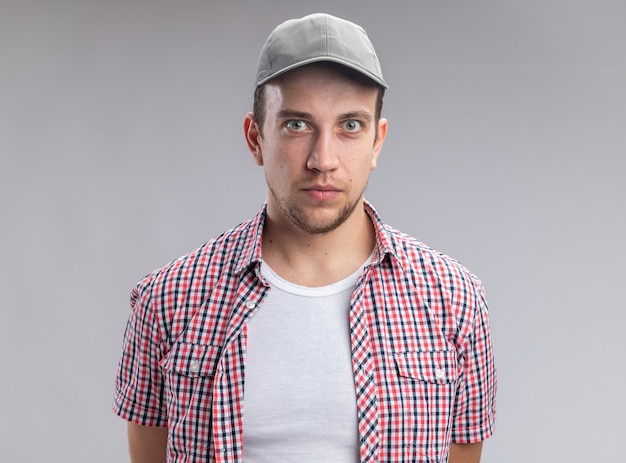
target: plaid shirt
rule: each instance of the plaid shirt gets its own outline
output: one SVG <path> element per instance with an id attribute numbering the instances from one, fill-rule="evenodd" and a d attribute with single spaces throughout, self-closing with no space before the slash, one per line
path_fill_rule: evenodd
<path id="1" fill-rule="evenodd" d="M 485 293 L 479 280 L 457 262 L 421 244 L 414 239 L 382 223 L 372 205 L 364 203 L 376 229 L 377 255 L 361 276 L 351 300 L 350 315 L 352 355 L 362 462 L 447 461 L 450 442 L 469 443 L 484 440 L 492 434 L 495 414 L 496 375 L 491 347 Z M 262 229 L 265 217 L 265 206 L 255 218 L 211 240 L 202 247 L 145 277 L 132 291 L 131 306 L 117 377 L 113 411 L 127 420 L 144 425 L 169 427 L 168 462 L 241 462 L 243 451 L 244 386 L 247 322 L 261 306 L 270 288 L 260 275 Z"/>

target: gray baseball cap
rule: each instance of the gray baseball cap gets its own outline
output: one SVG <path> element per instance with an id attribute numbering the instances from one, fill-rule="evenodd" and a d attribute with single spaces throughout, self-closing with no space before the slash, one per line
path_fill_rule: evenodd
<path id="1" fill-rule="evenodd" d="M 256 81 L 257 87 L 282 74 L 301 66 L 316 62 L 327 61 L 338 63 L 358 71 L 386 89 L 388 85 L 384 81 L 379 61 L 373 46 L 364 29 L 354 23 L 326 14 L 316 13 L 302 18 L 289 20 L 277 26 L 267 39 L 261 51 L 257 68 Z"/>

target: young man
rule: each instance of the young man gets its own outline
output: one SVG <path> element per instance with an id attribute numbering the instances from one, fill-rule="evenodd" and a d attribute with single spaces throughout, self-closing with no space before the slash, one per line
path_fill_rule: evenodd
<path id="1" fill-rule="evenodd" d="M 254 161 L 265 170 L 269 196 L 257 216 L 143 279 L 134 289 L 116 388 L 114 410 L 127 421 L 132 462 L 355 462 L 449 461 L 454 463 L 479 462 L 482 442 L 493 433 L 496 381 L 484 291 L 479 280 L 458 263 L 385 224 L 363 196 L 370 172 L 374 169 L 387 133 L 387 121 L 379 116 L 386 85 L 373 46 L 360 26 L 320 13 L 284 23 L 273 31 L 260 54 L 254 110 L 244 118 L 244 133 Z"/>

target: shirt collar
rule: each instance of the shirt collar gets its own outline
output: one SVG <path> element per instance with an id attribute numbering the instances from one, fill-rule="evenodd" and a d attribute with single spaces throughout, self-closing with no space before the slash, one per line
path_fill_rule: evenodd
<path id="1" fill-rule="evenodd" d="M 376 241 L 376 252 L 372 264 L 380 264 L 387 254 L 397 257 L 395 251 L 395 247 L 390 233 L 387 227 L 383 222 L 376 210 L 371 203 L 364 199 L 364 209 L 369 216 L 375 229 Z"/>
<path id="2" fill-rule="evenodd" d="M 261 244 L 262 242 L 263 227 L 266 216 L 267 203 L 264 203 L 254 217 L 244 225 L 244 229 L 240 238 L 241 242 L 240 251 L 240 256 L 234 272 L 240 273 L 249 267 L 253 264 L 260 264 L 262 260 Z"/>

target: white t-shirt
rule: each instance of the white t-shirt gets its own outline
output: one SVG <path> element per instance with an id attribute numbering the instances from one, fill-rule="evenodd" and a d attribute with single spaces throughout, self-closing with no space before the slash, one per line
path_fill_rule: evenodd
<path id="1" fill-rule="evenodd" d="M 352 368 L 349 323 L 350 299 L 363 268 L 343 280 L 327 286 L 314 288 L 295 285 L 281 278 L 263 262 L 261 269 L 263 276 L 273 287 L 248 326 L 248 346 L 245 365 L 244 420 L 243 434 L 245 463 L 312 462 L 354 463 L 360 461 L 356 401 Z"/>

